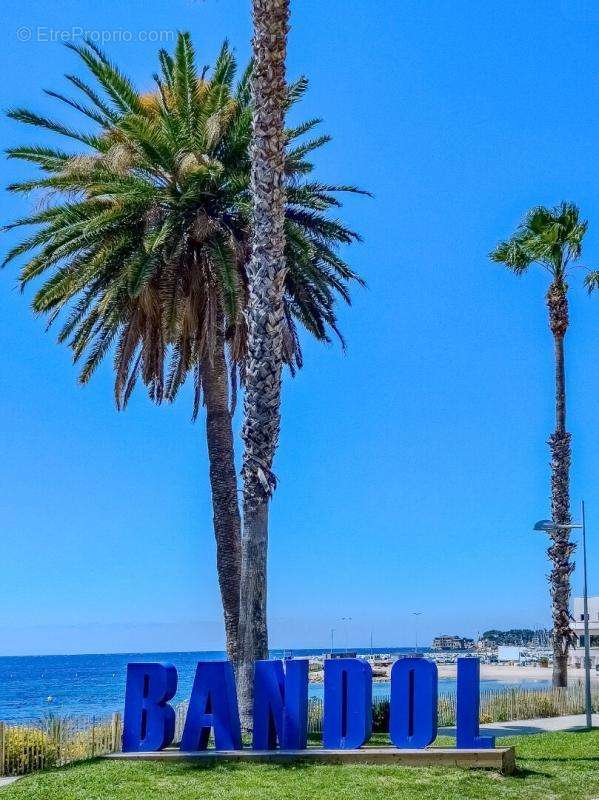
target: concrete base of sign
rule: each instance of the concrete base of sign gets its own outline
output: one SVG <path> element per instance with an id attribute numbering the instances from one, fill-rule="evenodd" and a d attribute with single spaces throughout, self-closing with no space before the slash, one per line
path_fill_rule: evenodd
<path id="1" fill-rule="evenodd" d="M 353 750 L 327 750 L 319 748 L 310 748 L 298 751 L 256 751 L 249 749 L 238 751 L 220 751 L 210 750 L 198 752 L 182 752 L 177 749 L 171 748 L 156 752 L 116 753 L 106 756 L 108 759 L 137 761 L 141 760 L 194 762 L 209 765 L 220 763 L 224 761 L 254 763 L 285 763 L 302 762 L 324 764 L 390 764 L 400 766 L 434 766 L 457 767 L 473 769 L 492 769 L 511 775 L 515 770 L 515 751 L 513 747 L 508 747 L 489 749 L 462 749 L 433 747 L 426 749 L 414 750 L 390 748 L 365 747 Z"/>

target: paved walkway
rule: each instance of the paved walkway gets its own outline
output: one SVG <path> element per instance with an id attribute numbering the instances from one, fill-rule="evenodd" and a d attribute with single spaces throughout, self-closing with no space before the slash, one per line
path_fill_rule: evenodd
<path id="1" fill-rule="evenodd" d="M 13 783 L 19 779 L 18 777 L 3 777 L 5 778 L 0 778 L 0 788 L 7 786 Z"/>
<path id="2" fill-rule="evenodd" d="M 556 731 L 564 731 L 586 729 L 586 715 L 571 715 L 565 716 L 492 723 L 481 725 L 480 729 L 490 735 L 499 736 L 514 736 Z M 455 727 L 444 727 L 439 729 L 439 734 L 451 736 L 456 736 Z M 599 727 L 599 714 L 592 714 L 593 727 Z"/>

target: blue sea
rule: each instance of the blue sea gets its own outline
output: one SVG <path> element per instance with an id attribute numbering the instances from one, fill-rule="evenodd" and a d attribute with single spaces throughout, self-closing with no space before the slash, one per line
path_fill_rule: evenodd
<path id="1" fill-rule="evenodd" d="M 43 718 L 51 715 L 101 717 L 123 709 L 126 671 L 127 664 L 132 661 L 169 661 L 177 667 L 179 678 L 178 690 L 174 703 L 188 699 L 191 689 L 196 665 L 199 660 L 214 660 L 226 658 L 222 651 L 202 652 L 144 653 L 22 657 L 0 657 L 0 722 L 21 722 Z M 481 681 L 481 689 L 493 689 L 512 688 L 518 684 L 505 684 L 498 681 Z M 374 682 L 373 693 L 375 697 L 389 695 L 389 683 Z M 439 692 L 444 693 L 455 690 L 455 679 L 439 679 Z M 292 654 L 297 657 L 323 654 L 323 650 L 296 650 Z M 524 685 L 530 688 L 546 688 L 550 683 L 543 681 L 527 681 Z M 322 684 L 310 684 L 310 696 L 322 696 Z M 390 648 L 380 652 L 399 653 L 412 652 L 405 648 Z M 286 654 L 281 651 L 271 651 L 271 658 L 281 658 Z M 368 654 L 368 650 L 359 651 L 360 654 Z"/>

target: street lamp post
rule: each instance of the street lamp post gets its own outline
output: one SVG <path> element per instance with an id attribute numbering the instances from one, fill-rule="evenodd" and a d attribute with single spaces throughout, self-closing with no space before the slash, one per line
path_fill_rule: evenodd
<path id="1" fill-rule="evenodd" d="M 342 617 L 342 620 L 345 624 L 345 633 L 346 645 L 345 649 L 346 655 L 349 651 L 349 628 L 352 621 L 352 617 Z"/>
<path id="2" fill-rule="evenodd" d="M 585 691 L 586 723 L 588 728 L 592 728 L 592 711 L 591 678 L 590 641 L 589 622 L 588 599 L 587 572 L 586 528 L 585 506 L 584 499 L 581 503 L 581 523 L 583 550 L 583 606 L 584 620 L 585 642 Z"/>
<path id="3" fill-rule="evenodd" d="M 413 617 L 414 615 L 415 625 L 415 654 L 418 654 L 418 617 L 422 615 L 422 612 L 418 611 L 416 612 L 412 612 Z"/>
<path id="4" fill-rule="evenodd" d="M 585 677 L 585 702 L 586 724 L 588 728 L 592 727 L 591 669 L 588 600 L 587 563 L 586 542 L 586 528 L 585 505 L 584 500 L 581 500 L 581 522 L 557 525 L 551 520 L 541 520 L 534 525 L 534 530 L 550 533 L 557 529 L 565 529 L 569 530 L 580 529 L 582 533 L 583 557 L 583 605 L 584 627 L 584 645 L 585 655 L 584 659 Z"/>

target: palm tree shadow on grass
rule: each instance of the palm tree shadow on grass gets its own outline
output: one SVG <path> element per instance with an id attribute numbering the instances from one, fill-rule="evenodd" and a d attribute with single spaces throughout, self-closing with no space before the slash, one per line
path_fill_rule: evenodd
<path id="1" fill-rule="evenodd" d="M 544 772 L 542 771 L 526 768 L 517 767 L 513 774 L 509 776 L 510 778 L 519 779 L 519 780 L 536 777 L 537 778 L 545 778 L 549 779 L 555 776 L 551 773 Z"/>
<path id="2" fill-rule="evenodd" d="M 271 772 L 280 771 L 304 771 L 315 766 L 328 766 L 326 765 L 317 765 L 313 764 L 308 761 L 301 759 L 295 762 L 284 761 L 280 762 L 261 763 L 225 761 L 204 763 L 200 762 L 177 762 L 181 772 L 209 771 L 226 768 L 227 772 L 238 772 L 246 770 L 250 766 L 268 767 Z"/>

